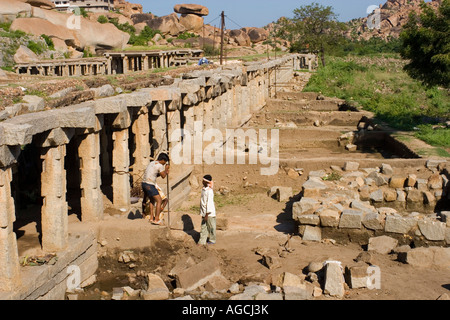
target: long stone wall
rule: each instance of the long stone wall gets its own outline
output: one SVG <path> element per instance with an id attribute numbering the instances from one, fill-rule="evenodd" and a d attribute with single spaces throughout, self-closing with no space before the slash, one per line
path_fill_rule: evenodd
<path id="1" fill-rule="evenodd" d="M 250 119 L 252 113 L 265 105 L 267 99 L 274 94 L 276 79 L 287 82 L 305 61 L 303 55 L 290 55 L 272 61 L 252 63 L 244 66 L 218 68 L 213 70 L 195 71 L 184 75 L 171 86 L 141 89 L 131 93 L 123 94 L 62 108 L 22 115 L 0 122 L 0 262 L 0 292 L 18 289 L 23 277 L 23 271 L 19 263 L 17 239 L 13 226 L 18 214 L 18 195 L 21 188 L 26 186 L 18 178 L 25 168 L 22 157 L 31 145 L 37 152 L 30 161 L 41 171 L 38 180 L 41 199 L 41 223 L 42 249 L 46 252 L 63 252 L 72 247 L 68 231 L 68 212 L 69 186 L 78 190 L 80 195 L 81 221 L 102 221 L 104 209 L 103 197 L 108 194 L 115 208 L 129 208 L 131 200 L 131 188 L 137 182 L 150 161 L 150 157 L 168 149 L 166 129 L 171 134 L 174 130 L 193 128 L 196 121 L 203 121 L 203 129 L 216 128 L 239 127 Z M 181 203 L 187 176 L 179 173 L 170 181 L 171 195 Z M 44 297 L 42 292 L 37 298 Z"/>

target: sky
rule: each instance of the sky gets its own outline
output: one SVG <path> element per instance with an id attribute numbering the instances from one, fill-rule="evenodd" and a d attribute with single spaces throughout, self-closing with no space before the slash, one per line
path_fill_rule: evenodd
<path id="1" fill-rule="evenodd" d="M 387 0 L 190 0 L 186 1 L 174 0 L 128 0 L 129 2 L 142 4 L 144 13 L 150 12 L 158 16 L 163 16 L 174 12 L 173 8 L 176 4 L 189 3 L 201 4 L 209 8 L 209 15 L 204 18 L 205 23 L 219 27 L 220 23 L 220 15 L 223 10 L 226 16 L 226 29 L 238 29 L 242 27 L 262 27 L 277 20 L 283 16 L 293 18 L 293 10 L 302 6 L 316 2 L 324 6 L 329 6 L 333 7 L 334 11 L 338 16 L 338 20 L 342 22 L 346 22 L 352 19 L 368 16 L 367 10 L 368 6 L 384 4 Z"/>

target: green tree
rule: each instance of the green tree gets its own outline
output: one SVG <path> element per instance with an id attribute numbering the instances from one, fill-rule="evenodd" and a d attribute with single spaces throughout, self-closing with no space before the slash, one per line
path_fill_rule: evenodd
<path id="1" fill-rule="evenodd" d="M 315 2 L 311 4 L 302 6 L 294 10 L 294 18 L 290 19 L 285 19 L 279 20 L 281 25 L 278 36 L 291 41 L 291 51 L 300 51 L 319 52 L 323 66 L 325 66 L 325 52 L 329 46 L 336 43 L 342 39 L 343 31 L 346 25 L 337 21 L 337 16 L 334 12 L 331 6 L 325 7 Z"/>
<path id="2" fill-rule="evenodd" d="M 405 71 L 413 78 L 423 82 L 427 86 L 439 85 L 449 89 L 450 81 L 450 0 L 443 0 L 437 12 L 424 2 L 421 6 L 422 12 L 419 17 L 414 11 L 410 15 L 409 20 L 404 27 L 400 37 L 402 42 L 401 47 L 401 57 L 410 61 L 405 67 Z"/>

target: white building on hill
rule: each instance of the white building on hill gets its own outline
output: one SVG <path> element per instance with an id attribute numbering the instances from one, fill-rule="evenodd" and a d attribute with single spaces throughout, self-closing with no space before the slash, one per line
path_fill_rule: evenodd
<path id="1" fill-rule="evenodd" d="M 114 0 L 52 0 L 56 7 L 57 11 L 66 11 L 69 9 L 73 10 L 74 7 L 83 8 L 87 11 L 94 12 L 103 12 L 107 11 L 114 10 Z"/>

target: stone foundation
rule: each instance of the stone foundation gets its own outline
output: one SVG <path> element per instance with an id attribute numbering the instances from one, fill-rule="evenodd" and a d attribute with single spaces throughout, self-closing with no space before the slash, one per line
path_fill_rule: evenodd
<path id="1" fill-rule="evenodd" d="M 319 241 L 324 238 L 330 238 L 345 242 L 350 240 L 362 244 L 366 243 L 371 236 L 389 235 L 399 239 L 403 244 L 426 245 L 450 245 L 450 224 L 449 215 L 450 193 L 449 174 L 445 166 L 447 161 L 430 160 L 425 163 L 426 169 L 420 176 L 413 174 L 404 175 L 396 173 L 396 169 L 387 164 L 383 164 L 379 167 L 371 168 L 360 168 L 358 162 L 346 162 L 342 170 L 335 167 L 334 175 L 326 174 L 325 170 L 310 172 L 308 179 L 303 185 L 300 201 L 293 203 L 292 212 L 293 218 L 298 222 L 300 235 L 306 240 Z"/>

